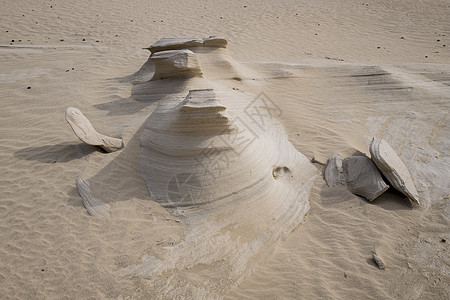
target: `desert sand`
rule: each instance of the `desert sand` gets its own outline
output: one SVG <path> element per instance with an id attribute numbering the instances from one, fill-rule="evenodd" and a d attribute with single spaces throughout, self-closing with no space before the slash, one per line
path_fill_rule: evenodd
<path id="1" fill-rule="evenodd" d="M 0 298 L 5 299 L 402 299 L 450 299 L 449 215 L 450 183 L 450 2 L 446 1 L 247 1 L 86 1 L 4 1 L 0 15 L 0 93 L 1 97 L 0 130 L 1 195 L 0 202 Z M 260 127 L 258 144 L 225 177 L 233 190 L 216 189 L 232 198 L 229 202 L 208 201 L 205 197 L 219 185 L 202 182 L 206 192 L 194 198 L 208 203 L 187 213 L 176 210 L 177 205 L 167 205 L 157 188 L 163 189 L 164 176 L 151 169 L 171 161 L 178 167 L 176 158 L 188 144 L 162 136 L 203 132 L 223 126 L 218 115 L 228 118 L 240 112 L 255 99 L 264 100 L 274 108 L 269 127 Z M 343 185 L 329 187 L 321 175 L 330 156 L 370 155 L 369 147 L 373 137 L 386 140 L 408 168 L 421 202 L 414 208 L 405 196 L 391 188 L 371 202 L 353 194 Z M 168 78 L 164 68 L 152 81 L 160 54 L 149 64 L 149 46 L 162 38 L 179 37 L 205 38 L 214 35 L 226 38 L 227 45 L 213 43 L 215 55 L 193 48 L 199 66 L 188 81 Z M 64 118 L 68 107 L 78 108 L 102 136 L 123 139 L 123 149 L 110 153 L 80 141 Z M 179 109 L 217 122 L 211 127 L 162 126 L 173 108 L 180 104 Z M 77 189 L 77 181 L 89 197 L 104 205 L 101 218 L 89 214 Z M 187 97 L 191 90 L 215 91 L 206 109 Z M 174 160 L 158 159 L 155 148 L 166 156 L 177 154 Z M 379 269 L 372 254 L 383 261 L 385 269 Z M 293 186 L 310 194 L 294 195 Z M 247 199 L 234 191 L 251 191 Z M 314 178 L 310 187 L 305 178 Z"/>

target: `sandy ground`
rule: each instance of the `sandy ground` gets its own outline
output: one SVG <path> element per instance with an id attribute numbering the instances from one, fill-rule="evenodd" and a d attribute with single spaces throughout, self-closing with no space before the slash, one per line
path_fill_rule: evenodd
<path id="1" fill-rule="evenodd" d="M 387 139 L 409 168 L 423 204 L 413 210 L 399 193 L 390 190 L 371 204 L 342 188 L 328 188 L 322 178 L 317 179 L 311 194 L 311 209 L 305 221 L 242 281 L 215 296 L 231 299 L 446 299 L 450 297 L 449 219 L 450 145 L 450 1 L 276 1 L 197 1 L 131 1 L 2 1 L 0 25 L 0 162 L 2 173 L 0 181 L 0 296 L 5 299 L 134 299 L 165 298 L 157 293 L 161 288 L 147 279 L 122 275 L 120 269 L 140 262 L 146 253 L 159 252 L 183 239 L 183 229 L 177 219 L 150 197 L 140 176 L 138 151 L 140 126 L 157 106 L 133 99 L 131 77 L 147 60 L 149 52 L 141 49 L 163 37 L 220 35 L 228 39 L 230 54 L 247 68 L 260 75 L 257 84 L 249 85 L 245 81 L 235 82 L 237 88 L 255 94 L 264 91 L 282 112 L 278 119 L 284 126 L 292 144 L 321 170 L 328 157 L 336 153 L 344 157 L 357 153 L 367 153 L 371 136 Z M 79 141 L 63 118 L 67 106 L 78 107 L 101 133 L 125 138 L 126 151 L 107 155 Z M 81 176 L 94 178 L 93 192 L 111 205 L 111 220 L 104 221 L 88 216 L 76 191 L 75 179 Z M 374 246 L 387 265 L 386 270 L 379 270 L 370 258 Z M 209 298 L 208 294 L 176 294 L 177 287 L 173 286 L 176 298 Z M 195 269 L 185 275 L 195 280 L 205 280 Z"/>

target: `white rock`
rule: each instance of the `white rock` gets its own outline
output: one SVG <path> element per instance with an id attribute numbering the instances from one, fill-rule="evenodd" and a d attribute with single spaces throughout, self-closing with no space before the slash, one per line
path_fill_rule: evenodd
<path id="1" fill-rule="evenodd" d="M 201 77 L 202 73 L 198 62 L 196 54 L 189 50 L 185 49 L 183 50 L 173 50 L 163 51 L 155 53 L 150 56 L 151 61 L 154 63 L 155 67 L 154 76 L 153 74 L 152 80 L 178 77 Z"/>
<path id="2" fill-rule="evenodd" d="M 352 156 L 343 160 L 344 175 L 347 186 L 352 193 L 359 195 L 370 201 L 372 201 L 386 191 L 389 187 L 383 180 L 380 173 L 372 161 L 368 158 L 364 156 Z"/>
<path id="3" fill-rule="evenodd" d="M 412 201 L 419 204 L 419 196 L 409 172 L 402 160 L 400 158 L 386 141 L 382 139 L 376 139 L 374 138 L 370 146 L 370 153 L 373 161 L 393 187 L 404 194 Z"/>
<path id="4" fill-rule="evenodd" d="M 115 138 L 103 135 L 97 132 L 93 127 L 89 120 L 83 115 L 81 111 L 76 108 L 70 107 L 66 109 L 65 118 L 78 138 L 87 144 L 102 147 L 105 151 L 109 152 L 113 152 L 118 150 L 122 148 L 123 144 L 122 139 Z"/>
<path id="5" fill-rule="evenodd" d="M 214 36 L 210 36 L 210 37 L 203 39 L 203 46 L 208 47 L 213 47 L 226 48 L 227 46 L 227 40 L 224 38 Z"/>
<path id="6" fill-rule="evenodd" d="M 343 184 L 344 182 L 342 160 L 339 155 L 336 154 L 329 158 L 324 173 L 325 180 L 327 184 L 329 187 L 333 187 L 337 185 L 339 183 Z"/>

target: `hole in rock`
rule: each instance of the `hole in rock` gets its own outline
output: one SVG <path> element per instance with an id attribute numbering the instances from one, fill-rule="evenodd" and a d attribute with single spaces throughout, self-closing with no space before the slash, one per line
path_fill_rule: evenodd
<path id="1" fill-rule="evenodd" d="M 272 170 L 272 175 L 274 179 L 288 179 L 292 177 L 293 177 L 289 168 L 285 166 L 281 167 L 277 167 Z"/>

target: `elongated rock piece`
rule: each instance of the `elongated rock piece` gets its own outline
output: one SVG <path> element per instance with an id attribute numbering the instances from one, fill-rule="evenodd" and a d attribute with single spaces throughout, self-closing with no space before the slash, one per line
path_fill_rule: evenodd
<path id="1" fill-rule="evenodd" d="M 214 36 L 210 36 L 210 37 L 203 39 L 203 46 L 208 47 L 213 47 L 226 48 L 227 44 L 227 40 L 224 38 Z"/>
<path id="2" fill-rule="evenodd" d="M 339 155 L 336 154 L 329 158 L 324 173 L 325 180 L 327 184 L 329 187 L 333 187 L 337 185 L 339 183 L 343 184 L 344 182 L 343 169 L 342 160 Z"/>
<path id="3" fill-rule="evenodd" d="M 400 158 L 386 141 L 382 139 L 373 139 L 369 149 L 373 161 L 394 188 L 401 192 L 405 195 L 412 201 L 419 204 L 419 196 L 409 172 L 402 160 Z"/>
<path id="4" fill-rule="evenodd" d="M 374 261 L 380 270 L 381 269 L 385 269 L 385 264 L 383 260 L 375 253 L 373 253 L 372 256 Z"/>
<path id="5" fill-rule="evenodd" d="M 372 161 L 368 158 L 364 156 L 352 156 L 343 160 L 344 176 L 348 187 L 352 193 L 359 195 L 370 201 L 372 201 L 386 191 L 389 187 L 383 180 L 380 173 Z"/>
<path id="6" fill-rule="evenodd" d="M 199 47 L 203 46 L 203 39 L 184 37 L 174 37 L 172 38 L 163 38 L 159 40 L 146 49 L 150 50 L 153 54 L 154 53 L 161 51 L 172 50 L 187 49 L 193 47 Z"/>
<path id="7" fill-rule="evenodd" d="M 199 47 L 208 47 L 227 48 L 227 40 L 224 38 L 215 36 L 211 36 L 203 39 L 196 38 L 184 37 L 162 38 L 150 46 L 143 49 L 147 49 L 153 53 L 156 53 L 161 51 L 174 50 L 189 49 Z"/>
<path id="8" fill-rule="evenodd" d="M 90 186 L 88 181 L 79 178 L 76 182 L 79 195 L 82 197 L 84 206 L 90 215 L 103 219 L 107 219 L 110 215 L 109 211 L 110 207 L 109 205 L 104 203 L 100 200 L 92 196 Z"/>
<path id="9" fill-rule="evenodd" d="M 70 107 L 66 109 L 65 116 L 66 120 L 69 124 L 78 138 L 87 144 L 102 147 L 105 151 L 109 152 L 113 152 L 118 150 L 122 148 L 123 144 L 122 139 L 115 138 L 103 135 L 97 132 L 93 127 L 89 120 L 83 115 L 81 111 L 76 108 Z"/>
<path id="10" fill-rule="evenodd" d="M 189 50 L 186 49 L 182 50 L 171 50 L 158 52 L 150 56 L 151 61 L 155 64 L 155 72 L 151 80 L 163 79 L 167 78 L 180 77 L 194 77 L 198 76 L 201 77 L 202 73 L 198 62 L 196 54 Z"/>

